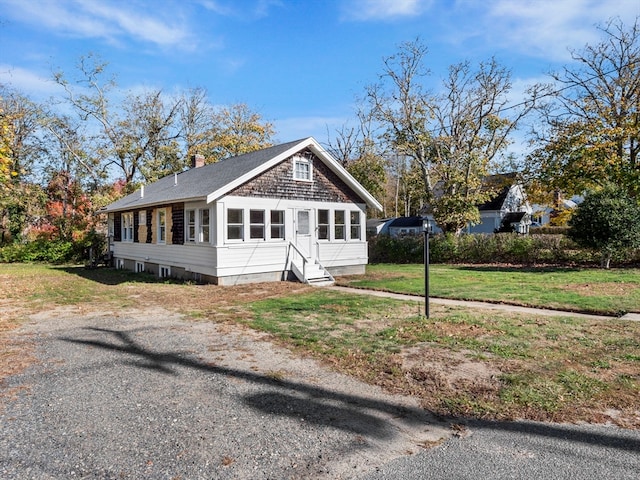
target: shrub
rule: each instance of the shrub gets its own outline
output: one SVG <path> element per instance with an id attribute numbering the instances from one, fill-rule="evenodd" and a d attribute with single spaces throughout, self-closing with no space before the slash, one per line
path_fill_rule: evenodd
<path id="1" fill-rule="evenodd" d="M 555 234 L 534 234 L 526 236 L 513 233 L 502 233 L 500 234 L 472 234 L 459 236 L 439 234 L 430 237 L 430 262 L 435 263 L 468 263 L 475 264 L 508 263 L 524 265 L 548 264 L 563 265 L 598 265 L 600 255 L 594 250 L 581 247 L 565 235 Z M 369 259 L 371 263 L 423 263 L 424 244 L 422 235 L 397 238 L 384 235 L 369 238 Z M 627 251 L 625 256 L 617 259 L 621 264 L 632 265 L 640 264 L 640 249 Z"/>
<path id="2" fill-rule="evenodd" d="M 95 255 L 100 255 L 104 250 L 106 243 L 104 235 L 98 234 L 94 230 L 82 235 L 77 241 L 48 240 L 42 237 L 30 242 L 23 243 L 17 242 L 0 248 L 0 262 L 6 263 L 21 262 L 41 262 L 57 264 L 76 262 L 80 262 L 89 258 L 89 248 L 93 246 Z"/>

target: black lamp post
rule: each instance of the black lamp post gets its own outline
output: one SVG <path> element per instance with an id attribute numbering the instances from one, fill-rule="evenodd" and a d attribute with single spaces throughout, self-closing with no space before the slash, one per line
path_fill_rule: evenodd
<path id="1" fill-rule="evenodd" d="M 424 276 L 425 288 L 425 316 L 428 320 L 430 316 L 429 293 L 429 240 L 430 228 L 431 226 L 428 218 L 424 218 L 423 221 L 424 245 L 424 260 L 425 272 Z"/>

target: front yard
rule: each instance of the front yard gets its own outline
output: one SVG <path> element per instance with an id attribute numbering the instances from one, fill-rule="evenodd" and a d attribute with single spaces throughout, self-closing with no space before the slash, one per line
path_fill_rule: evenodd
<path id="1" fill-rule="evenodd" d="M 10 264 L 0 266 L 0 352 L 2 377 L 13 373 L 27 364 L 28 344 L 17 344 L 11 331 L 32 314 L 63 305 L 78 311 L 125 308 L 152 308 L 156 306 L 173 309 L 196 321 L 240 323 L 272 334 L 274 339 L 301 354 L 313 356 L 339 370 L 388 389 L 418 397 L 426 409 L 455 418 L 515 419 L 524 418 L 548 421 L 611 422 L 640 429 L 640 322 L 545 317 L 433 305 L 429 321 L 421 316 L 422 304 L 336 292 L 292 283 L 279 283 L 229 287 L 158 282 L 149 276 L 107 269 L 87 270 L 81 267 L 56 268 L 39 265 Z M 448 289 L 452 296 L 503 301 L 520 290 L 530 290 L 515 302 L 604 312 L 638 311 L 640 282 L 638 270 L 604 272 L 597 270 L 547 270 L 539 272 L 514 269 L 499 272 L 494 269 L 432 267 L 432 295 L 444 296 Z M 421 266 L 373 266 L 367 277 L 344 279 L 340 281 L 403 291 L 412 288 L 421 293 Z M 563 290 L 567 295 L 553 301 Z M 492 283 L 496 295 L 489 296 Z"/>
<path id="2" fill-rule="evenodd" d="M 430 265 L 430 294 L 435 297 L 508 303 L 517 305 L 610 315 L 620 315 L 630 312 L 640 312 L 640 269 L 616 269 L 606 270 L 591 268 L 573 268 L 489 266 L 438 265 Z M 424 295 L 424 266 L 415 264 L 401 265 L 377 264 L 368 266 L 366 276 L 340 277 L 340 284 L 355 287 L 375 289 L 401 293 Z"/>

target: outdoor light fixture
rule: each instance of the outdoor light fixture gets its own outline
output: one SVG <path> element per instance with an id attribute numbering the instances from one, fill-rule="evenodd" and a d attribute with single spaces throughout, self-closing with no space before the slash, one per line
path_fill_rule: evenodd
<path id="1" fill-rule="evenodd" d="M 425 272 L 424 276 L 425 288 L 425 316 L 428 320 L 430 316 L 429 295 L 429 236 L 431 229 L 431 225 L 428 218 L 424 217 L 423 220 L 424 246 L 424 260 Z"/>

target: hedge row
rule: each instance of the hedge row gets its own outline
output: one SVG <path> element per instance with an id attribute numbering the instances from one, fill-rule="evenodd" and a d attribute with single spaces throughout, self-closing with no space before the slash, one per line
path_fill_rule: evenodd
<path id="1" fill-rule="evenodd" d="M 39 240 L 27 243 L 13 243 L 0 248 L 0 262 L 8 263 L 17 262 L 43 262 L 57 264 L 71 262 L 76 260 L 77 252 L 72 242 L 66 241 L 52 241 Z"/>
<path id="2" fill-rule="evenodd" d="M 564 235 L 556 234 L 533 234 L 525 236 L 512 233 L 490 234 L 475 234 L 456 237 L 452 235 L 435 235 L 430 238 L 430 261 L 434 263 L 461 263 L 480 264 L 503 263 L 527 265 L 544 264 L 571 265 L 600 265 L 600 253 L 579 247 Z M 369 262 L 374 263 L 422 263 L 424 256 L 424 237 L 420 235 L 394 238 L 384 234 L 369 238 Z M 616 259 L 617 264 L 640 264 L 640 250 L 622 253 Z"/>
<path id="3" fill-rule="evenodd" d="M 106 240 L 104 236 L 93 231 L 90 231 L 83 234 L 81 239 L 74 241 L 54 240 L 42 238 L 29 242 L 16 242 L 0 247 L 0 263 L 27 262 L 40 262 L 56 264 L 71 263 L 80 263 L 88 260 L 90 246 L 98 255 L 106 249 Z"/>

